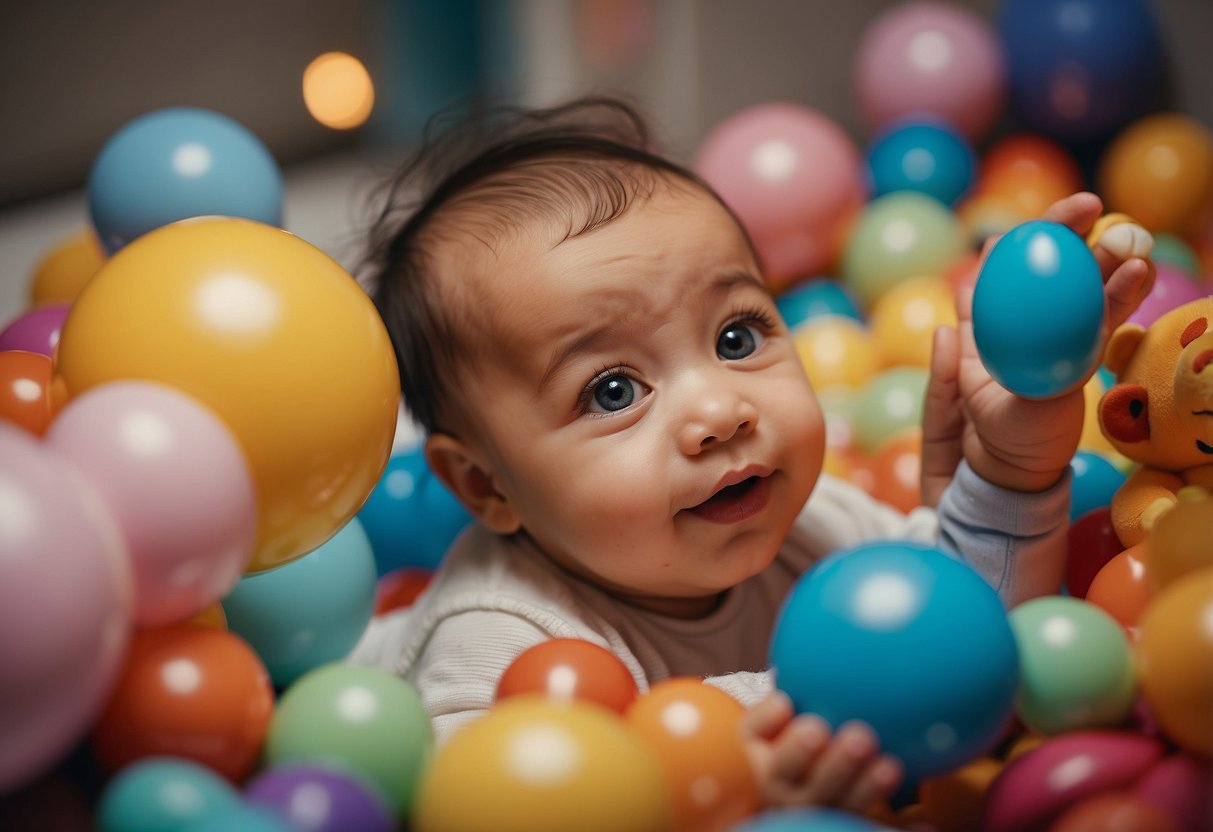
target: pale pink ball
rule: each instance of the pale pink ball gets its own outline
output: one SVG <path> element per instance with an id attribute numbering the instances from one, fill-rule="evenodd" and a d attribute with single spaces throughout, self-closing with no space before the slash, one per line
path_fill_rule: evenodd
<path id="1" fill-rule="evenodd" d="M 735 212 L 753 240 L 770 286 L 775 290 L 822 270 L 836 255 L 846 226 L 866 198 L 863 163 L 854 142 L 836 123 L 816 110 L 795 103 L 771 102 L 745 108 L 716 125 L 703 140 L 693 166 Z"/>
<path id="2" fill-rule="evenodd" d="M 876 131 L 893 120 L 913 114 L 929 113 L 948 120 L 974 142 L 984 138 L 1003 109 L 1006 93 L 1005 62 L 1001 46 L 990 25 L 981 16 L 957 6 L 934 2 L 909 2 L 894 7 L 875 18 L 862 33 L 854 65 L 855 89 L 860 113 L 869 131 Z"/>

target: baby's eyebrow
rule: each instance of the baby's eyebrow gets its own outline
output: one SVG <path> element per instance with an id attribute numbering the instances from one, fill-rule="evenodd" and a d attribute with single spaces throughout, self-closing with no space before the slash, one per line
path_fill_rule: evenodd
<path id="1" fill-rule="evenodd" d="M 612 320 L 593 328 L 555 351 L 539 381 L 536 391 L 542 391 L 559 369 L 573 357 L 580 353 L 592 351 L 603 342 L 615 337 L 618 325 L 617 321 Z M 756 274 L 742 270 L 725 272 L 705 289 L 709 296 L 723 296 L 739 285 L 750 285 L 767 293 L 766 285 Z"/>

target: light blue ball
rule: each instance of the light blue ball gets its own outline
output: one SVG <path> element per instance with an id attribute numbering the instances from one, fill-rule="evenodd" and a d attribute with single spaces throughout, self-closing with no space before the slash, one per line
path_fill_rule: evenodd
<path id="1" fill-rule="evenodd" d="M 795 285 L 776 299 L 777 308 L 789 329 L 794 328 L 811 319 L 827 315 L 838 315 L 862 321 L 863 317 L 858 305 L 851 293 L 837 280 L 826 277 L 817 277 Z"/>
<path id="2" fill-rule="evenodd" d="M 453 540 L 473 519 L 430 469 L 420 447 L 395 454 L 389 459 L 384 472 L 358 516 L 370 540 L 380 577 L 399 568 L 411 567 L 436 570 Z"/>
<path id="3" fill-rule="evenodd" d="M 359 640 L 373 614 L 377 576 L 370 543 L 356 517 L 316 550 L 272 570 L 245 577 L 222 602 L 230 630 L 245 639 L 263 661 L 274 683 L 282 688 L 315 667 L 344 658 Z"/>
<path id="4" fill-rule="evenodd" d="M 166 757 L 152 757 L 140 760 L 122 769 L 103 791 L 97 813 L 97 821 L 101 832 L 175 832 L 192 823 L 206 819 L 240 803 L 240 795 L 228 781 L 210 769 L 189 760 Z"/>
<path id="5" fill-rule="evenodd" d="M 854 814 L 840 810 L 819 808 L 770 810 L 751 818 L 733 830 L 733 832 L 880 832 L 891 828 L 874 823 Z"/>
<path id="6" fill-rule="evenodd" d="M 1072 473 L 1070 521 L 1075 520 L 1093 509 L 1109 506 L 1116 492 L 1125 483 L 1126 475 L 1106 457 L 1096 452 L 1079 450 L 1072 459 L 1070 466 Z"/>
<path id="7" fill-rule="evenodd" d="M 268 808 L 244 803 L 239 803 L 225 808 L 215 814 L 180 828 L 180 832 L 298 832 L 297 828 Z"/>
<path id="8" fill-rule="evenodd" d="M 948 205 L 954 204 L 971 189 L 976 177 L 977 158 L 972 146 L 961 134 L 940 121 L 912 121 L 902 123 L 882 133 L 871 144 L 867 153 L 867 165 L 873 197 L 904 190 L 915 191 L 929 195 Z"/>
<path id="9" fill-rule="evenodd" d="M 1084 241 L 1064 225 L 1036 219 L 1013 228 L 996 243 L 979 273 L 973 297 L 972 321 L 974 337 L 981 360 L 992 377 L 1005 388 L 1024 398 L 1047 399 L 1066 393 L 1082 384 L 1099 360 L 1104 309 L 1103 283 L 1097 262 Z"/>
<path id="10" fill-rule="evenodd" d="M 882 540 L 832 554 L 799 579 L 786 598 L 773 633 L 769 654 L 777 687 L 789 695 L 798 713 L 817 713 L 835 729 L 849 720 L 860 720 L 875 729 L 883 751 L 902 760 L 908 783 L 956 768 L 984 753 L 997 741 L 1012 711 L 1017 686 L 1018 660 L 1014 636 L 999 596 L 972 568 L 937 549 L 912 542 Z"/>
<path id="11" fill-rule="evenodd" d="M 266 146 L 242 124 L 222 114 L 196 107 L 175 107 L 152 111 L 129 122 L 109 138 L 94 161 L 87 182 L 89 212 L 103 247 L 111 254 L 143 234 L 173 222 L 192 217 L 210 215 L 241 217 L 281 227 L 284 188 L 279 168 Z"/>

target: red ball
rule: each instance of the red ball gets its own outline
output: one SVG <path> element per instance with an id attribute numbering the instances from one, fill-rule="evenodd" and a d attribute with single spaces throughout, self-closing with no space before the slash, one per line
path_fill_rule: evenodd
<path id="1" fill-rule="evenodd" d="M 630 672 L 617 656 L 600 646 L 580 639 L 554 639 L 536 645 L 521 653 L 507 669 L 499 681 L 496 693 L 496 701 L 519 695 L 539 695 L 550 699 L 592 702 L 622 715 L 639 694 L 637 685 Z"/>
<path id="2" fill-rule="evenodd" d="M 1124 549 L 1112 525 L 1110 507 L 1100 507 L 1088 511 L 1072 523 L 1068 531 L 1068 549 L 1065 580 L 1066 589 L 1072 597 L 1085 598 L 1093 580 L 1104 566 Z"/>
<path id="3" fill-rule="evenodd" d="M 247 643 L 229 631 L 199 624 L 187 623 L 139 631 L 133 637 L 123 672 L 100 719 L 95 723 L 91 738 L 93 752 L 104 768 L 112 772 L 131 762 L 154 755 L 178 756 L 200 763 L 238 783 L 257 766 L 274 707 L 274 691 L 264 665 Z"/>
<path id="4" fill-rule="evenodd" d="M 410 607 L 428 586 L 433 577 L 433 570 L 413 567 L 405 567 L 390 571 L 379 578 L 377 582 L 374 615 L 380 616 L 399 609 Z"/>

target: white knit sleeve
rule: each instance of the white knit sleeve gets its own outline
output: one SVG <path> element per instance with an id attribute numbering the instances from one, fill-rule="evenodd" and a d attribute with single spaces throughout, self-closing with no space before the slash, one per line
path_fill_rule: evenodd
<path id="1" fill-rule="evenodd" d="M 551 638 L 549 634 L 521 617 L 497 611 L 473 610 L 444 618 L 435 628 L 427 644 L 405 677 L 417 687 L 427 712 L 432 720 L 437 741 L 440 745 L 455 729 L 482 714 L 492 705 L 499 679 L 516 657 L 526 649 Z"/>

